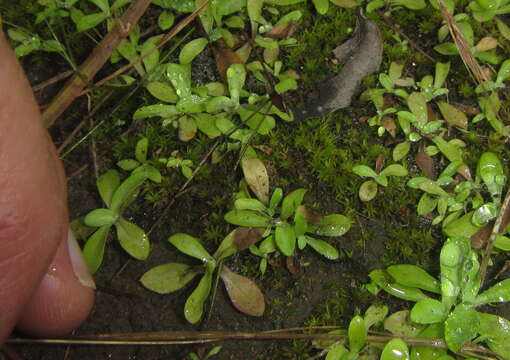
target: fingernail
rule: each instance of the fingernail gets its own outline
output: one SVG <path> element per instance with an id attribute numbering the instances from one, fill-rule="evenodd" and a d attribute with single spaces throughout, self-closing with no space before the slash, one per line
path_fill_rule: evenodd
<path id="1" fill-rule="evenodd" d="M 86 264 L 81 250 L 71 229 L 68 229 L 68 245 L 69 253 L 73 269 L 76 276 L 79 280 L 81 284 L 87 287 L 91 288 L 96 289 L 95 283 L 90 273 Z"/>

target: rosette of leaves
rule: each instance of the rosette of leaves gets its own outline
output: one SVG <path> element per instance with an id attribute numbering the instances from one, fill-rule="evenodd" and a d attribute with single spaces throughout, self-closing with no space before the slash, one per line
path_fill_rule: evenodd
<path id="1" fill-rule="evenodd" d="M 388 186 L 388 177 L 392 176 L 403 177 L 407 176 L 408 172 L 401 164 L 391 164 L 378 173 L 376 171 L 365 165 L 357 165 L 352 168 L 352 172 L 362 177 L 367 177 L 372 179 L 364 182 L 359 189 L 359 196 L 362 201 L 371 201 L 377 194 L 379 185 L 386 187 Z"/>
<path id="2" fill-rule="evenodd" d="M 120 9 L 131 2 L 131 0 L 115 0 L 111 6 L 109 0 L 88 0 L 87 2 L 96 6 L 98 11 L 86 15 L 82 10 L 75 6 L 78 2 L 78 0 L 73 0 L 69 1 L 66 1 L 66 7 L 71 9 L 69 14 L 72 20 L 75 24 L 78 31 L 81 32 L 88 30 L 95 27 L 107 19 L 109 29 L 113 24 L 115 11 Z"/>
<path id="3" fill-rule="evenodd" d="M 235 253 L 246 249 L 255 242 L 260 240 L 263 229 L 251 228 L 237 228 L 226 236 L 214 254 L 212 256 L 203 246 L 201 240 L 182 233 L 171 236 L 168 241 L 181 252 L 202 261 L 202 265 L 190 265 L 178 263 L 168 263 L 154 267 L 145 273 L 140 280 L 143 285 L 150 290 L 162 294 L 166 294 L 180 290 L 195 277 L 201 275 L 200 281 L 185 303 L 184 315 L 189 323 L 197 323 L 202 317 L 206 301 L 210 294 L 215 273 L 221 278 L 225 285 L 228 294 L 233 304 L 239 311 L 252 316 L 262 316 L 265 309 L 264 297 L 258 286 L 251 280 L 232 271 L 222 263 L 225 258 Z"/>
<path id="4" fill-rule="evenodd" d="M 119 173 L 115 170 L 109 170 L 98 178 L 97 183 L 97 188 L 106 208 L 95 209 L 87 214 L 84 218 L 85 225 L 98 228 L 88 239 L 85 244 L 83 251 L 85 260 L 91 273 L 95 273 L 100 266 L 103 260 L 106 241 L 112 227 L 115 227 L 120 246 L 130 255 L 136 259 L 140 260 L 144 260 L 148 257 L 150 250 L 150 244 L 148 235 L 137 225 L 127 220 L 122 216 L 122 212 L 128 207 L 136 197 L 139 187 L 148 179 L 156 177 L 150 170 L 144 169 L 133 173 L 121 183 Z"/>
<path id="5" fill-rule="evenodd" d="M 459 28 L 463 35 L 473 55 L 480 61 L 494 65 L 500 63 L 500 58 L 496 53 L 496 47 L 498 46 L 498 42 L 495 38 L 489 37 L 485 37 L 481 39 L 475 44 L 475 34 L 470 22 L 471 20 L 468 14 L 464 13 L 461 13 L 454 16 Z M 454 41 L 445 41 L 449 33 L 448 27 L 445 23 L 438 31 L 438 39 L 441 44 L 435 46 L 434 50 L 443 55 L 448 55 L 453 56 L 459 54 L 459 51 Z M 471 4 L 476 2 L 472 1 Z"/>
<path id="6" fill-rule="evenodd" d="M 149 164 L 147 157 L 148 156 L 149 142 L 148 138 L 142 137 L 137 143 L 135 147 L 135 159 L 130 158 L 121 160 L 117 162 L 117 166 L 126 171 L 131 171 L 134 173 L 141 171 L 146 171 L 149 175 L 151 180 L 157 183 L 161 182 L 161 175 L 158 169 Z"/>
<path id="7" fill-rule="evenodd" d="M 267 254 L 278 249 L 284 256 L 294 256 L 296 244 L 301 251 L 308 245 L 317 252 L 330 260 L 339 259 L 339 252 L 327 242 L 314 236 L 340 236 L 344 234 L 350 229 L 351 221 L 348 217 L 338 214 L 323 216 L 302 204 L 306 189 L 296 189 L 284 197 L 282 188 L 276 188 L 269 198 L 269 180 L 266 168 L 260 159 L 245 156 L 241 163 L 246 182 L 257 198 L 252 198 L 248 190 L 239 193 L 234 203 L 234 209 L 225 214 L 225 220 L 232 224 L 240 226 L 251 226 L 265 228 L 260 248 L 252 247 L 252 252 L 262 257 L 261 270 L 265 269 Z"/>
<path id="8" fill-rule="evenodd" d="M 159 161 L 165 164 L 166 167 L 175 169 L 180 168 L 182 175 L 189 179 L 193 172 L 192 168 L 193 164 L 192 160 L 187 159 L 183 159 L 179 154 L 178 150 L 172 152 L 170 158 L 160 158 Z"/>
<path id="9" fill-rule="evenodd" d="M 443 223 L 443 231 L 447 236 L 454 237 L 471 237 L 482 227 L 487 225 L 496 218 L 501 206 L 501 199 L 506 180 L 502 164 L 497 155 L 490 152 L 486 152 L 481 155 L 478 163 L 475 182 L 464 182 L 456 186 L 457 194 L 457 199 L 466 201 L 470 195 L 472 191 L 477 191 L 471 203 L 472 210 L 464 214 L 461 209 L 451 214 Z M 489 195 L 487 200 L 482 197 L 482 193 Z"/>
<path id="10" fill-rule="evenodd" d="M 501 15 L 510 13 L 510 5 L 508 0 L 477 0 L 469 2 L 469 8 L 472 12 L 474 19 L 480 22 L 486 22 L 491 20 L 497 15 Z"/>
<path id="11" fill-rule="evenodd" d="M 388 307 L 384 305 L 371 305 L 366 311 L 364 316 L 357 315 L 352 318 L 349 325 L 347 333 L 347 339 L 344 341 L 314 341 L 315 348 L 323 349 L 326 354 L 325 359 L 332 360 L 347 360 L 373 356 L 375 348 L 371 346 L 367 341 L 368 332 L 372 326 L 382 322 L 388 313 Z M 330 334 L 344 334 L 345 330 L 334 330 L 327 333 Z M 377 353 L 381 352 L 378 349 Z"/>
<path id="12" fill-rule="evenodd" d="M 376 293 L 381 289 L 396 297 L 416 303 L 410 311 L 410 321 L 425 328 L 424 332 L 429 329 L 426 337 L 444 337 L 449 349 L 456 353 L 461 352 L 464 344 L 471 341 L 479 343 L 484 342 L 493 351 L 504 359 L 510 359 L 510 321 L 499 316 L 478 312 L 476 308 L 485 304 L 506 302 L 510 300 L 510 279 L 503 280 L 484 291 L 480 293 L 480 266 L 477 253 L 471 249 L 470 240 L 466 238 L 453 238 L 447 240 L 442 248 L 440 256 L 440 278 L 436 279 L 420 267 L 413 265 L 393 265 L 384 270 L 374 270 L 369 275 L 371 282 L 368 287 L 372 292 Z M 411 355 L 411 359 L 438 359 L 446 353 L 436 349 L 436 354 L 423 357 L 420 353 Z M 413 349 L 412 353 L 418 352 Z"/>
<path id="13" fill-rule="evenodd" d="M 476 88 L 476 93 L 482 95 L 478 99 L 478 103 L 482 111 L 482 112 L 473 118 L 472 122 L 476 123 L 482 120 L 486 119 L 494 130 L 498 133 L 505 136 L 510 136 L 510 127 L 505 125 L 499 117 L 498 114 L 502 106 L 501 100 L 499 99 L 498 92 L 493 90 L 501 89 L 506 86 L 504 82 L 510 77 L 510 60 L 505 60 L 499 67 L 495 81 L 486 81 Z M 487 95 L 487 91 L 490 91 L 489 95 Z"/>

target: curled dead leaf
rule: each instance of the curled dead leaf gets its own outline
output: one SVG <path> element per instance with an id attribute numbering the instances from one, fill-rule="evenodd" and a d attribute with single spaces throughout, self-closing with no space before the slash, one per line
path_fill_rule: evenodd
<path id="1" fill-rule="evenodd" d="M 385 157 L 383 154 L 379 154 L 376 159 L 375 164 L 375 169 L 374 169 L 376 173 L 380 173 L 381 171 L 384 167 L 385 161 Z"/>
<path id="2" fill-rule="evenodd" d="M 291 274 L 296 275 L 300 272 L 300 268 L 296 258 L 293 256 L 288 256 L 286 259 L 286 265 L 287 269 Z"/>
<path id="3" fill-rule="evenodd" d="M 308 224 L 315 224 L 321 221 L 324 217 L 324 216 L 317 211 L 304 205 L 302 205 L 298 207 L 297 211 L 301 214 L 302 214 L 304 218 Z"/>
<path id="4" fill-rule="evenodd" d="M 292 36 L 297 29 L 297 22 L 287 22 L 285 23 L 279 24 L 275 26 L 270 30 L 266 33 L 266 36 L 271 38 L 278 39 L 282 40 L 287 39 Z"/>
<path id="5" fill-rule="evenodd" d="M 471 247 L 475 250 L 480 250 L 485 248 L 491 233 L 493 224 L 491 223 L 490 223 L 479 229 L 475 234 L 471 236 Z"/>
<path id="6" fill-rule="evenodd" d="M 248 315 L 255 316 L 263 316 L 265 309 L 265 303 L 264 296 L 259 287 L 251 280 L 230 270 L 227 266 L 223 265 L 220 276 L 224 283 L 228 294 L 235 308 L 240 311 Z"/>
<path id="7" fill-rule="evenodd" d="M 455 102 L 451 102 L 450 104 L 467 115 L 476 115 L 480 113 L 480 110 L 477 108 L 476 107 L 460 103 Z"/>
<path id="8" fill-rule="evenodd" d="M 382 126 L 389 132 L 392 137 L 395 137 L 397 127 L 395 122 L 393 118 L 388 116 L 384 116 L 381 121 L 381 126 Z"/>
<path id="9" fill-rule="evenodd" d="M 230 65 L 235 64 L 242 64 L 244 63 L 239 55 L 235 52 L 229 48 L 221 46 L 216 46 L 214 50 L 215 59 L 218 72 L 223 81 L 227 80 L 226 76 L 226 72 Z"/>

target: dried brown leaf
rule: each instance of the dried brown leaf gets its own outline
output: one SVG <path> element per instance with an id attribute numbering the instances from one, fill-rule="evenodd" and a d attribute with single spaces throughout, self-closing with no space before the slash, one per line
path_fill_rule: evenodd
<path id="1" fill-rule="evenodd" d="M 295 257 L 293 256 L 288 256 L 286 259 L 286 265 L 287 269 L 291 274 L 296 275 L 300 272 L 300 268 L 298 263 L 297 262 Z"/>
<path id="2" fill-rule="evenodd" d="M 379 30 L 375 23 L 368 20 L 358 11 L 356 30 L 350 39 L 335 49 L 334 53 L 340 62 L 344 64 L 342 70 L 335 76 L 322 82 L 318 86 L 319 93 L 317 98 L 305 105 L 305 109 L 294 109 L 295 119 L 298 121 L 311 117 L 316 117 L 323 116 L 339 109 L 347 107 L 351 104 L 352 99 L 357 92 L 363 78 L 375 72 L 379 69 L 382 58 L 382 42 Z"/>
<path id="3" fill-rule="evenodd" d="M 243 64 L 241 57 L 237 53 L 230 49 L 226 47 L 219 46 L 214 49 L 215 60 L 218 72 L 223 81 L 226 81 L 226 72 L 230 65 L 235 64 Z"/>
<path id="4" fill-rule="evenodd" d="M 426 147 L 425 142 L 420 142 L 418 151 L 415 157 L 415 160 L 418 166 L 428 178 L 432 179 L 436 179 L 436 174 L 435 170 L 434 159 L 426 153 L 425 149 Z"/>
<path id="5" fill-rule="evenodd" d="M 397 127 L 395 122 L 393 118 L 388 116 L 384 116 L 381 121 L 381 126 L 382 126 L 389 132 L 392 137 L 395 137 L 396 135 L 396 131 Z"/>
<path id="6" fill-rule="evenodd" d="M 324 217 L 322 214 L 315 210 L 304 205 L 300 205 L 302 206 L 299 206 L 297 211 L 301 214 L 302 214 L 307 223 L 311 224 L 315 224 L 321 221 Z"/>
<path id="7" fill-rule="evenodd" d="M 493 223 L 491 222 L 491 223 L 486 225 L 478 230 L 475 234 L 471 236 L 471 244 L 472 248 L 476 250 L 480 250 L 486 247 L 488 241 L 492 231 Z"/>
<path id="8" fill-rule="evenodd" d="M 476 115 L 480 113 L 480 110 L 477 108 L 473 106 L 468 105 L 456 102 L 451 102 L 450 104 L 457 108 L 459 110 L 463 112 L 467 115 Z"/>
<path id="9" fill-rule="evenodd" d="M 228 294 L 235 308 L 240 311 L 248 315 L 255 316 L 262 316 L 265 310 L 265 303 L 264 296 L 258 286 L 251 280 L 230 270 L 227 266 L 223 265 L 220 276 L 224 283 Z"/>
<path id="10" fill-rule="evenodd" d="M 235 230 L 234 235 L 234 244 L 238 251 L 241 251 L 246 249 L 257 242 L 262 239 L 262 235 L 265 229 L 257 227 L 240 227 Z"/>
<path id="11" fill-rule="evenodd" d="M 375 169 L 374 169 L 376 173 L 380 173 L 380 172 L 384 167 L 385 161 L 385 157 L 383 154 L 379 154 L 377 158 L 376 157 L 375 165 Z"/>
<path id="12" fill-rule="evenodd" d="M 476 44 L 475 48 L 479 51 L 488 51 L 496 48 L 499 45 L 498 40 L 492 37 L 484 37 Z"/>
<path id="13" fill-rule="evenodd" d="M 278 24 L 266 33 L 266 36 L 271 38 L 278 39 L 282 40 L 287 39 L 293 35 L 297 28 L 297 22 L 288 22 L 286 23 Z"/>
<path id="14" fill-rule="evenodd" d="M 267 170 L 264 164 L 260 159 L 256 158 L 247 157 L 243 157 L 241 164 L 245 179 L 248 185 L 253 192 L 259 200 L 265 204 L 267 204 L 269 199 L 269 179 L 268 175 Z"/>

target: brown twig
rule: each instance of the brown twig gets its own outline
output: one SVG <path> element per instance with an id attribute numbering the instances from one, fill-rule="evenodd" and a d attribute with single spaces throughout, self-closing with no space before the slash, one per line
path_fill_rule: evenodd
<path id="1" fill-rule="evenodd" d="M 40 83 L 32 87 L 33 92 L 37 92 L 40 91 L 48 86 L 67 78 L 73 74 L 75 72 L 72 70 L 68 70 L 66 71 L 58 74 L 47 80 Z"/>
<path id="2" fill-rule="evenodd" d="M 124 38 L 128 36 L 129 32 L 138 21 L 150 4 L 150 0 L 137 0 L 127 9 L 121 18 L 117 20 L 114 26 L 95 48 L 75 74 L 60 91 L 43 113 L 43 121 L 47 127 L 51 126 L 56 120 L 80 94 L 82 90 L 108 60 L 113 52 Z"/>
<path id="3" fill-rule="evenodd" d="M 481 263 L 479 272 L 480 286 L 481 288 L 484 282 L 487 271 L 488 263 L 489 265 L 490 256 L 494 247 L 494 243 L 497 236 L 501 231 L 503 220 L 507 211 L 510 211 L 510 187 L 507 192 L 504 200 L 501 206 L 500 211 L 496 220 L 494 224 L 492 232 L 487 243 Z"/>
<path id="4" fill-rule="evenodd" d="M 81 92 L 80 95 L 84 95 L 90 92 L 95 88 L 99 87 L 103 85 L 122 74 L 136 65 L 142 62 L 145 58 L 149 56 L 173 38 L 198 16 L 199 13 L 209 4 L 211 0 L 205 0 L 196 10 L 176 25 L 172 29 L 169 33 L 165 34 L 157 44 L 151 50 L 144 54 L 140 56 L 132 62 L 124 66 L 117 70 L 113 73 L 97 82 L 90 88 Z"/>

